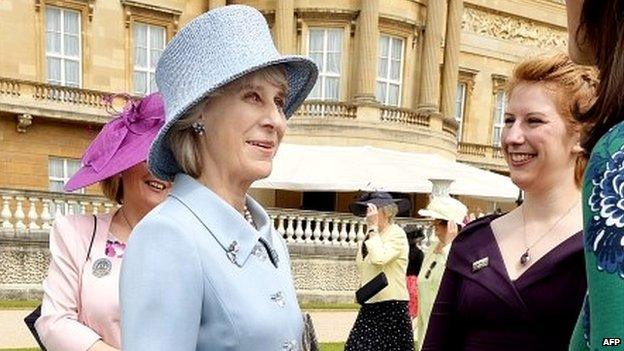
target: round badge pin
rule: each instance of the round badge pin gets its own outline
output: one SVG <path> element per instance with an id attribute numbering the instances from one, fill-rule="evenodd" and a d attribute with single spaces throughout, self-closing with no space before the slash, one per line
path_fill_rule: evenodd
<path id="1" fill-rule="evenodd" d="M 110 260 L 106 258 L 101 258 L 97 260 L 93 263 L 92 270 L 94 276 L 100 278 L 105 276 L 109 274 L 112 268 L 112 264 Z"/>

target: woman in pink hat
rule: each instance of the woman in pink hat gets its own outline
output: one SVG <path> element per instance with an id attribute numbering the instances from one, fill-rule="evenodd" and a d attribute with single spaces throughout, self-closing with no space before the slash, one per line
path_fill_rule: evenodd
<path id="1" fill-rule="evenodd" d="M 138 101 L 130 100 L 118 117 L 107 123 L 86 151 L 82 159 L 83 167 L 66 183 L 65 190 L 72 191 L 99 182 L 106 197 L 121 205 L 113 214 L 73 215 L 56 218 L 50 234 L 50 246 L 51 260 L 47 278 L 43 282 L 44 293 L 41 314 L 35 325 L 40 338 L 48 351 L 82 351 L 117 350 L 121 348 L 119 300 L 118 296 L 119 276 L 126 242 L 133 228 L 151 209 L 164 200 L 170 188 L 170 183 L 158 180 L 149 173 L 146 163 L 148 150 L 158 131 L 164 123 L 164 109 L 161 97 L 158 93 L 149 95 Z"/>

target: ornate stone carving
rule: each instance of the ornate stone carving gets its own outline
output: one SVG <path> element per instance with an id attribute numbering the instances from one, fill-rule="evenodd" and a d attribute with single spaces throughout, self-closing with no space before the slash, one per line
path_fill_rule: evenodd
<path id="1" fill-rule="evenodd" d="M 492 74 L 492 84 L 493 84 L 492 88 L 492 92 L 495 96 L 500 90 L 504 90 L 506 86 L 509 78 L 503 75 L 496 74 Z"/>
<path id="2" fill-rule="evenodd" d="M 462 30 L 499 39 L 514 41 L 526 45 L 535 46 L 541 48 L 558 48 L 565 49 L 567 46 L 567 33 L 565 29 L 547 25 L 528 19 L 515 17 L 503 14 L 485 11 L 481 9 L 466 7 L 463 14 L 462 21 Z"/>
<path id="3" fill-rule="evenodd" d="M 26 133 L 27 129 L 32 123 L 33 118 L 32 115 L 28 114 L 19 114 L 21 115 L 17 115 L 16 120 L 17 118 L 17 124 L 16 126 L 17 132 L 24 133 Z"/>
<path id="4" fill-rule="evenodd" d="M 459 67 L 459 71 L 458 82 L 466 84 L 467 89 L 466 94 L 467 99 L 472 96 L 474 91 L 475 85 L 475 77 L 478 72 L 479 71 L 472 69 Z"/>

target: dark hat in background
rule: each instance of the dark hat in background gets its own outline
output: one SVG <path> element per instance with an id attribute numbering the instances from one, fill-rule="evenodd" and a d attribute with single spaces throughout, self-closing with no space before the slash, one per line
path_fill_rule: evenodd
<path id="1" fill-rule="evenodd" d="M 397 205 L 399 213 L 409 213 L 410 203 L 409 199 L 396 199 L 392 197 L 392 195 L 386 192 L 368 192 L 361 195 L 357 200 L 357 201 L 349 205 L 349 210 L 357 216 L 364 217 L 366 216 L 367 206 L 369 204 L 373 204 L 379 208 L 392 204 Z"/>

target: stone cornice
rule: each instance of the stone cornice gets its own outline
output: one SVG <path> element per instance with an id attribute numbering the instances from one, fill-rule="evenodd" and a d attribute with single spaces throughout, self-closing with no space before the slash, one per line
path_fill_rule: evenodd
<path id="1" fill-rule="evenodd" d="M 505 14 L 491 10 L 470 6 L 466 6 L 462 18 L 462 30 L 484 36 L 492 37 L 497 39 L 517 42 L 524 45 L 533 46 L 541 48 L 555 48 L 564 50 L 567 46 L 567 33 L 565 29 L 528 19 Z"/>

